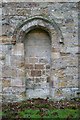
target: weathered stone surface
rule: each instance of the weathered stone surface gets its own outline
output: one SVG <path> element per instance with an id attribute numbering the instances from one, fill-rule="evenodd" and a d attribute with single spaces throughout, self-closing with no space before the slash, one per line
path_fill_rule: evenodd
<path id="1" fill-rule="evenodd" d="M 28 62 L 31 63 L 37 63 L 38 62 L 38 58 L 36 57 L 37 58 L 33 57 L 29 57 L 28 60 L 29 58 Z"/>
<path id="2" fill-rule="evenodd" d="M 0 60 L 4 60 L 5 58 L 5 54 L 1 53 L 0 54 Z"/>
<path id="3" fill-rule="evenodd" d="M 5 77 L 10 77 L 14 75 L 15 77 L 16 75 L 16 71 L 11 69 L 11 67 L 9 66 L 6 66 L 2 67 L 2 76 Z"/>
<path id="4" fill-rule="evenodd" d="M 13 45 L 12 54 L 13 55 L 19 55 L 17 56 L 21 55 L 24 55 L 24 45 L 21 43 L 17 43 L 14 47 Z"/>
<path id="5" fill-rule="evenodd" d="M 46 69 L 50 69 L 50 65 L 46 65 Z"/>
<path id="6" fill-rule="evenodd" d="M 22 81 L 19 77 L 15 77 L 17 78 L 11 79 L 11 86 L 17 87 L 15 86 L 19 87 L 22 86 L 20 87 L 24 86 L 23 82 L 25 81 Z"/>
<path id="7" fill-rule="evenodd" d="M 2 25 L 2 35 L 0 31 L 0 75 L 1 79 L 0 86 L 1 86 L 2 83 L 2 91 L 0 87 L 0 90 L 2 93 L 4 102 L 5 101 L 14 101 L 21 100 L 25 98 L 31 98 L 38 97 L 45 98 L 51 96 L 51 98 L 56 99 L 62 99 L 66 98 L 69 99 L 72 97 L 76 97 L 76 91 L 78 91 L 78 83 L 79 78 L 78 77 L 79 55 L 79 51 L 78 46 L 79 48 L 78 33 L 78 9 L 79 9 L 76 2 L 74 2 L 75 0 L 71 2 L 66 2 L 67 0 L 64 2 L 30 2 L 16 2 L 12 3 L 11 1 L 9 2 L 4 2 L 3 0 L 2 7 L 0 10 L 0 16 L 2 13 L 2 21 L 0 21 Z"/>
<path id="8" fill-rule="evenodd" d="M 26 16 L 31 13 L 30 10 L 31 9 L 26 8 L 28 9 L 24 8 L 16 8 L 16 13 L 15 14 L 19 16 Z"/>
<path id="9" fill-rule="evenodd" d="M 0 95 L 2 92 L 2 79 L 0 77 Z"/>
<path id="10" fill-rule="evenodd" d="M 35 64 L 35 69 L 44 69 L 44 65 L 42 64 Z"/>
<path id="11" fill-rule="evenodd" d="M 5 87 L 9 87 L 11 85 L 11 81 L 9 80 L 4 80 L 3 78 L 2 82 L 2 86 Z"/>
<path id="12" fill-rule="evenodd" d="M 40 63 L 44 63 L 44 64 L 48 63 L 48 60 L 45 58 L 40 58 L 39 61 Z"/>
<path id="13" fill-rule="evenodd" d="M 0 44 L 11 44 L 11 40 L 12 40 L 10 37 L 6 36 L 0 36 Z"/>
<path id="14" fill-rule="evenodd" d="M 32 77 L 37 76 L 41 76 L 41 71 L 39 70 L 32 70 L 31 72 L 31 76 L 34 76 Z"/>
<path id="15" fill-rule="evenodd" d="M 25 64 L 25 68 L 28 69 L 33 69 L 33 64 Z"/>

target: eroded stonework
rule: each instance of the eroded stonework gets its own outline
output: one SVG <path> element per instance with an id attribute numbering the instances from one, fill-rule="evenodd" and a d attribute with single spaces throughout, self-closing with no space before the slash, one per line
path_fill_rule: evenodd
<path id="1" fill-rule="evenodd" d="M 2 85 L 2 91 L 0 91 L 0 92 L 3 97 L 3 101 L 17 101 L 25 99 L 33 98 L 37 97 L 46 98 L 48 97 L 52 99 L 62 99 L 66 98 L 69 99 L 74 97 L 78 97 L 77 93 L 79 85 L 78 84 L 78 59 L 79 55 L 78 46 L 78 3 L 61 3 L 49 2 L 43 3 L 35 2 L 24 2 L 18 3 L 14 2 L 14 3 L 10 2 L 12 3 L 2 3 L 2 36 L 0 36 L 0 67 L 1 71 L 0 72 L 0 85 Z"/>

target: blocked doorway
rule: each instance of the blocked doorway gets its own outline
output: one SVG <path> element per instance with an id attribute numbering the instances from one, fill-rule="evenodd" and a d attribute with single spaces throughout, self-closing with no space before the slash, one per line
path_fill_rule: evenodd
<path id="1" fill-rule="evenodd" d="M 44 98 L 48 97 L 50 93 L 49 89 L 50 79 L 51 75 L 50 77 L 51 65 L 51 40 L 49 34 L 44 30 L 40 28 L 36 28 L 32 30 L 31 30 L 25 35 L 24 42 L 24 47 L 25 63 L 25 71 L 26 87 L 26 92 L 27 98 L 36 98 L 41 97 L 39 98 Z"/>

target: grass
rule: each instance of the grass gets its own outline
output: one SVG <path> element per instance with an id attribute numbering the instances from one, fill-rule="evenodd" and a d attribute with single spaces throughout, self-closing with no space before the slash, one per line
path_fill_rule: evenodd
<path id="1" fill-rule="evenodd" d="M 77 118 L 77 119 L 79 118 L 79 114 L 78 113 L 79 113 L 79 110 L 65 109 L 65 110 L 61 109 L 58 110 L 58 109 L 55 109 L 55 110 L 47 110 L 47 111 L 45 111 L 43 114 L 41 112 L 40 110 L 35 110 L 35 111 L 33 109 L 30 109 L 28 110 L 27 108 L 25 111 L 22 111 L 18 113 L 19 114 L 20 118 L 54 118 L 54 119 L 59 118 L 60 119 L 64 118 L 67 119 L 69 117 L 69 118 Z M 42 115 L 41 115 L 42 114 Z"/>
<path id="2" fill-rule="evenodd" d="M 2 108 L 3 109 L 1 114 L 0 112 L 0 116 L 2 116 L 2 120 L 5 120 L 3 119 L 8 120 L 4 118 L 7 118 L 11 120 L 15 120 L 13 119 L 16 118 L 16 120 L 20 119 L 25 118 L 32 120 L 36 118 L 41 119 L 49 119 L 50 117 L 50 120 L 63 120 L 61 119 L 68 120 L 74 120 L 72 119 L 78 120 L 80 119 L 79 114 L 80 101 L 79 100 L 77 101 L 58 101 L 56 102 L 45 99 L 41 99 L 40 98 L 36 99 L 28 100 L 25 101 L 13 103 L 9 103 L 3 104 Z"/>

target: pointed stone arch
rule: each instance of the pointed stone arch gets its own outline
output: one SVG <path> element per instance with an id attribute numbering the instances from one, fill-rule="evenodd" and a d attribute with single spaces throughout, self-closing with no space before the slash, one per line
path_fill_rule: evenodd
<path id="1" fill-rule="evenodd" d="M 13 41 L 15 41 L 15 43 L 18 42 L 23 42 L 23 38 L 25 34 L 29 32 L 31 30 L 35 28 L 41 28 L 46 31 L 48 32 L 51 37 L 51 41 L 54 33 L 55 34 L 56 33 L 58 37 L 57 40 L 58 43 L 60 43 L 64 44 L 64 40 L 62 39 L 64 39 L 61 31 L 58 25 L 53 19 L 51 21 L 49 18 L 41 16 L 33 16 L 29 18 L 18 24 L 15 30 L 14 29 L 13 37 Z"/>

